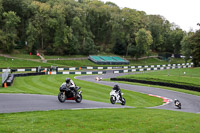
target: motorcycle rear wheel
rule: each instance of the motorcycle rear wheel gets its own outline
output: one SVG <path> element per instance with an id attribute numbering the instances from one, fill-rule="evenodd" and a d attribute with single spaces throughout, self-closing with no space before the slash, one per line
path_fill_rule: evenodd
<path id="1" fill-rule="evenodd" d="M 58 100 L 62 103 L 64 103 L 66 99 L 66 97 L 64 93 L 63 92 L 59 92 L 58 96 Z"/>

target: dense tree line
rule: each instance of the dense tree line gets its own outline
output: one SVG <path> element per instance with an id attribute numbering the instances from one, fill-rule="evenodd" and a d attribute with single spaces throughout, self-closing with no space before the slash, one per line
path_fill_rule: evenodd
<path id="1" fill-rule="evenodd" d="M 5 52 L 11 52 L 15 48 L 23 48 L 27 50 L 27 52 L 34 52 L 39 49 L 44 51 L 47 54 L 60 54 L 64 55 L 81 54 L 89 55 L 90 54 L 96 54 L 101 51 L 123 55 L 129 55 L 135 57 L 139 57 L 143 55 L 148 55 L 149 51 L 162 52 L 167 52 L 176 54 L 180 54 L 184 49 L 181 50 L 182 45 L 185 47 L 188 35 L 184 31 L 174 24 L 170 22 L 160 15 L 148 15 L 142 11 L 138 11 L 134 9 L 126 8 L 121 9 L 114 3 L 110 2 L 104 3 L 98 0 L 13 0 L 0 0 L 0 48 Z"/>

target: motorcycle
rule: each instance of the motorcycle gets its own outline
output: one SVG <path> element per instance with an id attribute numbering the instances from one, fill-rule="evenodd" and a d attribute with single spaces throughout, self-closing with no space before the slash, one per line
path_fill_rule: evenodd
<path id="1" fill-rule="evenodd" d="M 83 92 L 78 90 L 82 87 L 80 87 L 76 86 L 75 89 L 75 91 L 70 89 L 70 88 L 66 86 L 66 83 L 63 83 L 60 87 L 59 89 L 60 91 L 58 95 L 58 100 L 62 103 L 64 103 L 66 99 L 67 100 L 74 100 L 78 103 L 80 103 L 82 100 L 82 96 L 81 93 Z"/>
<path id="2" fill-rule="evenodd" d="M 125 98 L 122 97 L 120 100 L 120 97 L 119 92 L 117 92 L 114 90 L 113 89 L 110 93 L 110 97 L 111 95 L 110 100 L 110 101 L 112 104 L 119 103 L 122 105 L 125 105 L 126 101 Z M 123 95 L 123 93 L 120 94 Z"/>
<path id="3" fill-rule="evenodd" d="M 175 106 L 179 108 L 180 110 L 181 108 L 181 102 L 179 100 L 175 99 L 174 102 Z"/>

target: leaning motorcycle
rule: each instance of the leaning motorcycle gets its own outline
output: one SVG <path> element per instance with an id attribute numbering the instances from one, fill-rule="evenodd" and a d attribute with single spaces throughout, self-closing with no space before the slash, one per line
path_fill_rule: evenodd
<path id="1" fill-rule="evenodd" d="M 110 101 L 112 104 L 119 103 L 122 105 L 125 105 L 126 101 L 125 98 L 122 97 L 120 100 L 120 96 L 119 93 L 114 90 L 113 89 L 110 93 L 110 97 L 111 95 L 110 100 Z M 123 93 L 120 94 L 123 95 Z"/>
<path id="2" fill-rule="evenodd" d="M 174 102 L 175 106 L 179 108 L 177 109 L 181 109 L 181 102 L 179 100 L 175 99 Z"/>
<path id="3" fill-rule="evenodd" d="M 78 103 L 80 103 L 82 100 L 82 94 L 81 96 L 82 91 L 79 91 L 81 87 L 76 86 L 75 89 L 75 91 L 70 89 L 70 88 L 66 86 L 66 83 L 63 83 L 60 87 L 59 89 L 60 91 L 58 95 L 58 100 L 62 103 L 66 101 L 64 100 L 74 100 Z"/>

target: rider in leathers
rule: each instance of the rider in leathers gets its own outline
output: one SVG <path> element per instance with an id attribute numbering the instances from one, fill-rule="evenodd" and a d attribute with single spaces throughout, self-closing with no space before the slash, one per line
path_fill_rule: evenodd
<path id="1" fill-rule="evenodd" d="M 65 82 L 66 80 L 66 87 L 69 87 L 70 91 L 71 89 L 75 98 L 76 91 L 75 87 L 76 87 L 75 83 L 73 82 L 74 81 L 69 78 L 66 78 Z"/>
<path id="2" fill-rule="evenodd" d="M 122 99 L 120 87 L 116 84 L 115 84 L 113 88 L 114 91 L 115 89 L 115 92 L 118 92 L 120 97 L 120 101 Z"/>

